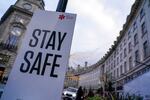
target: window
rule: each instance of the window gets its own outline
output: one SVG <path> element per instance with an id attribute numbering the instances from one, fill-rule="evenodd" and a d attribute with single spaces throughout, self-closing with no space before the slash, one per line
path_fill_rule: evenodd
<path id="1" fill-rule="evenodd" d="M 112 77 L 113 73 L 111 71 L 110 75 L 112 80 L 113 75 Z"/>
<path id="2" fill-rule="evenodd" d="M 114 70 L 114 79 L 116 76 L 116 70 Z"/>
<path id="3" fill-rule="evenodd" d="M 133 33 L 137 28 L 136 20 L 133 25 Z"/>
<path id="4" fill-rule="evenodd" d="M 141 26 L 142 35 L 145 35 L 147 32 L 146 23 L 144 21 L 143 24 Z"/>
<path id="5" fill-rule="evenodd" d="M 128 39 L 132 38 L 131 37 L 131 32 L 129 30 L 128 35 Z"/>
<path id="6" fill-rule="evenodd" d="M 19 26 L 14 25 L 10 27 L 12 28 L 11 29 L 10 32 L 6 41 L 7 48 L 14 49 L 12 48 L 16 48 L 17 45 L 21 35 L 22 35 L 23 29 Z"/>
<path id="7" fill-rule="evenodd" d="M 19 40 L 18 36 L 11 34 L 8 36 L 8 38 L 6 42 L 7 45 L 12 46 L 17 46 L 18 38 Z"/>
<path id="8" fill-rule="evenodd" d="M 114 59 L 114 69 L 116 66 L 116 61 Z"/>
<path id="9" fill-rule="evenodd" d="M 19 35 L 20 37 L 23 31 L 22 28 L 17 26 L 13 26 L 11 30 L 11 34 L 12 34 L 19 37 Z"/>
<path id="10" fill-rule="evenodd" d="M 24 3 L 26 4 L 23 4 L 23 8 L 27 10 L 31 10 L 32 9 L 32 5 L 28 3 Z"/>
<path id="11" fill-rule="evenodd" d="M 120 63 L 122 60 L 122 52 L 120 55 Z"/>
<path id="12" fill-rule="evenodd" d="M 146 40 L 143 45 L 144 57 L 145 59 L 148 55 L 148 42 Z"/>
<path id="13" fill-rule="evenodd" d="M 118 55 L 119 53 L 119 49 L 117 47 L 116 52 Z"/>
<path id="14" fill-rule="evenodd" d="M 119 68 L 117 68 L 117 77 L 119 77 Z"/>
<path id="15" fill-rule="evenodd" d="M 120 76 L 123 72 L 123 68 L 121 64 L 120 69 Z"/>
<path id="16" fill-rule="evenodd" d="M 113 54 L 111 57 L 111 61 L 113 61 Z"/>
<path id="17" fill-rule="evenodd" d="M 128 47 L 129 54 L 132 50 L 132 46 L 131 42 L 129 42 Z"/>
<path id="18" fill-rule="evenodd" d="M 133 66 L 132 61 L 132 57 L 130 57 L 129 60 L 129 69 L 132 69 Z"/>
<path id="19" fill-rule="evenodd" d="M 142 19 L 145 15 L 144 9 L 141 9 L 140 14 L 140 18 L 142 21 Z"/>
<path id="20" fill-rule="evenodd" d="M 113 69 L 113 61 L 111 64 L 111 69 Z"/>
<path id="21" fill-rule="evenodd" d="M 120 44 L 120 52 L 122 49 L 122 44 Z"/>
<path id="22" fill-rule="evenodd" d="M 117 57 L 117 66 L 119 63 L 119 57 Z"/>
<path id="23" fill-rule="evenodd" d="M 15 19 L 15 21 L 20 23 L 25 24 L 25 19 L 24 19 L 20 16 L 16 16 Z"/>
<path id="24" fill-rule="evenodd" d="M 138 35 L 136 33 L 134 36 L 134 45 L 136 46 L 138 43 Z"/>
<path id="25" fill-rule="evenodd" d="M 135 53 L 135 65 L 137 65 L 140 60 L 139 51 L 140 50 L 136 50 Z"/>
<path id="26" fill-rule="evenodd" d="M 124 59 L 127 55 L 127 52 L 125 47 L 124 52 Z"/>
<path id="27" fill-rule="evenodd" d="M 124 45 L 126 45 L 126 38 L 124 38 L 124 39 L 123 42 L 124 40 Z"/>
<path id="28" fill-rule="evenodd" d="M 110 57 L 108 60 L 108 64 L 110 64 Z"/>
<path id="29" fill-rule="evenodd" d="M 124 71 L 126 74 L 127 70 L 127 64 L 128 63 L 124 62 Z"/>
<path id="30" fill-rule="evenodd" d="M 116 56 L 116 50 L 114 53 L 114 60 Z"/>

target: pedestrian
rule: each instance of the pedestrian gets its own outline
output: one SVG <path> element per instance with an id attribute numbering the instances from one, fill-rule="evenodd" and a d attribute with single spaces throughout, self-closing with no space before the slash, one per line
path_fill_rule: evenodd
<path id="1" fill-rule="evenodd" d="M 75 100 L 83 100 L 83 94 L 84 94 L 81 86 L 80 86 L 77 92 L 77 96 Z"/>
<path id="2" fill-rule="evenodd" d="M 92 89 L 90 89 L 88 95 L 88 97 L 94 97 L 94 93 L 93 93 Z"/>

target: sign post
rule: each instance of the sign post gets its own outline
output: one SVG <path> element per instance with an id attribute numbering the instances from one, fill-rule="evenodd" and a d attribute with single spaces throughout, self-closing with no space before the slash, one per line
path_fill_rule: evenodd
<path id="1" fill-rule="evenodd" d="M 65 12 L 68 1 L 69 0 L 59 0 L 59 3 L 58 3 L 56 11 L 59 12 Z"/>
<path id="2" fill-rule="evenodd" d="M 11 72 L 6 86 L 3 94 L 1 100 L 61 100 L 62 90 L 63 90 L 63 86 L 66 70 L 68 66 L 71 45 L 76 17 L 76 15 L 74 14 L 63 13 L 59 12 L 42 11 L 38 11 L 34 13 L 34 14 L 29 25 L 28 26 L 27 31 L 23 40 L 23 42 L 19 51 Z"/>

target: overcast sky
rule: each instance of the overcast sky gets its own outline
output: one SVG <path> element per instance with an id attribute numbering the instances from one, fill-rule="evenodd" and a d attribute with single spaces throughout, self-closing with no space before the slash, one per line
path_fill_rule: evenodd
<path id="1" fill-rule="evenodd" d="M 71 49 L 71 54 L 78 52 L 86 52 L 98 50 L 102 56 L 106 53 L 116 39 L 116 38 L 119 34 L 120 30 L 121 30 L 123 25 L 125 22 L 126 18 L 129 13 L 131 9 L 131 5 L 133 4 L 135 0 L 67 0 L 69 1 L 68 4 L 66 12 L 70 13 L 74 13 L 77 14 L 77 19 L 75 27 L 74 38 L 73 36 L 73 41 Z M 14 4 L 16 0 L 0 0 L 0 17 L 4 14 L 10 5 Z M 55 11 L 58 1 L 59 0 L 45 0 L 46 8 L 45 6 L 46 10 L 48 10 Z"/>

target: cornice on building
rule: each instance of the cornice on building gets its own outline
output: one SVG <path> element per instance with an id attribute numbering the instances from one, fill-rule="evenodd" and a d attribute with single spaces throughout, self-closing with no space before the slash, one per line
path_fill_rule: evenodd
<path id="1" fill-rule="evenodd" d="M 39 0 L 38 2 L 40 2 L 41 5 L 38 5 L 36 2 L 38 1 L 36 0 L 25 0 L 31 3 L 36 5 L 41 8 L 41 6 L 42 4 L 42 9 L 46 9 L 44 8 L 45 6 L 45 4 L 43 0 Z"/>
<path id="2" fill-rule="evenodd" d="M 11 5 L 4 15 L 2 16 L 0 21 L 0 25 L 7 19 L 9 15 L 15 11 L 18 11 L 28 15 L 31 16 L 33 15 L 33 13 L 29 11 L 25 10 L 22 8 L 12 5 Z"/>
<path id="3" fill-rule="evenodd" d="M 37 2 L 38 0 L 33 1 L 35 0 L 24 0 L 30 2 L 38 6 L 35 2 Z M 38 1 L 42 1 L 41 2 L 43 6 L 44 7 L 45 7 L 45 3 L 44 0 L 40 0 Z M 17 0 L 15 4 L 16 5 L 19 1 L 20 0 Z"/>

